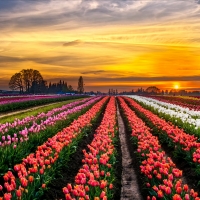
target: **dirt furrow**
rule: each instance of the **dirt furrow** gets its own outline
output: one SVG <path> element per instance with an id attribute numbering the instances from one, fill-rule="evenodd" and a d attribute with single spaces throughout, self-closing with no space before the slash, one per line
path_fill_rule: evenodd
<path id="1" fill-rule="evenodd" d="M 121 146 L 122 156 L 122 176 L 121 185 L 122 183 L 121 192 L 121 200 L 141 200 L 143 199 L 140 193 L 139 185 L 138 184 L 137 177 L 132 164 L 132 159 L 129 152 L 128 147 L 128 145 L 126 141 L 126 136 L 124 123 L 121 116 L 119 111 L 119 107 L 117 106 L 118 125 L 119 127 L 119 134 Z"/>

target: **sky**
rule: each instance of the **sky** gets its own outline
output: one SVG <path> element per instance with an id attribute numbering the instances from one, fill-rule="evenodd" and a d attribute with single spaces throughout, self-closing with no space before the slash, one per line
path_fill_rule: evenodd
<path id="1" fill-rule="evenodd" d="M 85 86 L 85 91 L 99 91 L 106 92 L 111 88 L 120 91 L 127 91 L 141 87 L 146 88 L 150 86 L 156 86 L 161 89 L 171 89 L 178 85 L 179 89 L 194 90 L 200 90 L 200 0 L 92 0 L 0 0 L 0 89 L 9 89 L 8 84 L 12 75 L 24 69 L 34 69 L 39 70 L 45 80 L 49 82 L 56 82 L 61 79 L 72 85 L 74 89 L 77 89 L 78 78 L 82 75 Z"/>

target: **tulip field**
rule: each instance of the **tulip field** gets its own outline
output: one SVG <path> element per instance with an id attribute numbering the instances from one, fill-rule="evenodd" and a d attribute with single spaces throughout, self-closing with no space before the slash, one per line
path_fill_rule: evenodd
<path id="1" fill-rule="evenodd" d="M 133 96 L 113 96 L 73 97 L 73 101 L 69 101 L 60 106 L 50 107 L 48 111 L 41 107 L 37 113 L 24 115 L 14 119 L 0 120 L 0 200 L 108 200 L 130 199 L 137 200 L 143 199 L 152 200 L 160 199 L 165 200 L 200 200 L 200 99 L 191 97 L 155 96 Z M 136 176 L 135 180 L 128 179 L 123 182 L 124 163 L 122 158 L 128 158 L 132 159 L 128 167 L 132 168 Z M 14 97 L 8 104 L 12 107 L 16 103 L 25 104 L 30 97 Z M 128 155 L 124 154 L 121 148 L 125 144 L 128 148 Z M 123 191 L 130 191 L 129 195 L 122 195 Z M 122 123 L 126 132 L 121 133 Z M 56 101 L 54 96 L 47 98 Z M 119 121 L 119 114 L 122 118 L 122 122 Z M 66 99 L 71 97 L 55 97 Z M 41 100 L 47 97 L 37 97 Z M 126 138 L 123 142 L 120 137 Z M 6 96 L 5 101 L 9 101 Z M 0 102 L 4 102 L 3 97 Z M 140 199 L 136 193 L 140 194 Z"/>

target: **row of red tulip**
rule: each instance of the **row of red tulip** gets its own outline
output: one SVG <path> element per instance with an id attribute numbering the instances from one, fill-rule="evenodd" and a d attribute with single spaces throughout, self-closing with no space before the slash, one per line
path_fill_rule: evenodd
<path id="1" fill-rule="evenodd" d="M 31 153 L 30 155 L 23 159 L 23 162 L 14 166 L 14 173 L 11 171 L 9 171 L 3 175 L 4 183 L 2 187 L 0 184 L 0 189 L 3 194 L 4 191 L 3 197 L 0 197 L 0 199 L 6 200 L 15 199 L 33 199 L 36 194 L 36 191 L 38 191 L 42 188 L 45 188 L 47 179 L 48 181 L 48 176 L 51 176 L 51 169 L 59 158 L 60 155 L 63 149 L 68 146 L 80 135 L 84 127 L 91 126 L 91 120 L 95 118 L 95 117 L 102 107 L 104 103 L 109 99 L 106 97 L 94 105 L 91 109 L 84 114 L 80 116 L 77 120 L 74 120 L 70 126 L 65 128 L 47 141 L 42 145 L 37 147 L 36 153 Z"/>
<path id="2" fill-rule="evenodd" d="M 189 161 L 192 161 L 197 164 L 200 163 L 200 143 L 198 142 L 198 138 L 193 135 L 188 134 L 186 133 L 181 129 L 168 122 L 154 114 L 150 111 L 146 109 L 145 109 L 133 100 L 129 98 L 125 98 L 130 104 L 132 106 L 142 113 L 158 128 L 165 132 L 169 138 L 171 138 L 174 144 L 176 144 L 176 148 L 187 153 L 189 159 L 190 158 L 192 159 Z"/>
<path id="3" fill-rule="evenodd" d="M 94 136 L 93 142 L 89 145 L 89 152 L 86 152 L 86 150 L 83 150 L 84 154 L 83 165 L 80 169 L 75 178 L 75 185 L 69 184 L 68 183 L 66 187 L 62 188 L 65 195 L 66 200 L 79 199 L 94 199 L 96 200 L 101 199 L 105 200 L 108 199 L 112 199 L 113 192 L 112 188 L 113 188 L 114 173 L 113 172 L 113 166 L 115 162 L 115 158 L 114 147 L 112 139 L 115 137 L 116 125 L 116 111 L 115 98 L 111 97 L 106 109 L 103 119 Z"/>
<path id="4" fill-rule="evenodd" d="M 136 139 L 137 147 L 137 152 L 141 159 L 141 163 L 140 168 L 141 172 L 145 177 L 146 186 L 149 193 L 148 199 L 154 200 L 158 198 L 178 200 L 181 199 L 187 200 L 191 199 L 195 199 L 195 200 L 199 199 L 198 194 L 192 189 L 189 190 L 188 185 L 182 183 L 182 171 L 178 169 L 171 159 L 172 158 L 168 157 L 162 149 L 160 145 L 157 137 L 153 136 L 150 132 L 150 130 L 141 119 L 138 118 L 134 112 L 128 106 L 125 102 L 123 98 L 119 97 L 120 105 L 131 127 L 132 131 L 132 136 Z"/>

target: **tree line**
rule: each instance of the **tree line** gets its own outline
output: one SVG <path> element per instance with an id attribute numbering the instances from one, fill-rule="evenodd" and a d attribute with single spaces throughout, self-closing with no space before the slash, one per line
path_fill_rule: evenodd
<path id="1" fill-rule="evenodd" d="M 190 96 L 198 95 L 198 96 L 200 95 L 200 91 L 187 91 L 183 89 L 179 90 L 175 89 L 167 90 L 162 90 L 155 86 L 150 86 L 145 89 L 141 88 L 139 88 L 135 90 L 132 89 L 131 91 L 125 91 L 118 93 L 123 95 L 127 94 L 125 95 L 175 95 L 188 96 L 192 95 Z"/>
<path id="2" fill-rule="evenodd" d="M 78 81 L 78 86 L 77 91 L 74 90 L 72 86 L 67 84 L 67 82 L 60 80 L 59 82 L 55 83 L 51 83 L 51 81 L 48 85 L 47 81 L 44 80 L 42 75 L 41 74 L 38 70 L 30 69 L 24 69 L 19 72 L 14 74 L 11 78 L 9 82 L 9 88 L 12 90 L 17 90 L 22 94 L 28 94 L 33 93 L 31 94 L 46 93 L 66 93 L 70 92 L 83 93 L 84 91 L 84 85 L 82 76 L 81 75 Z"/>

